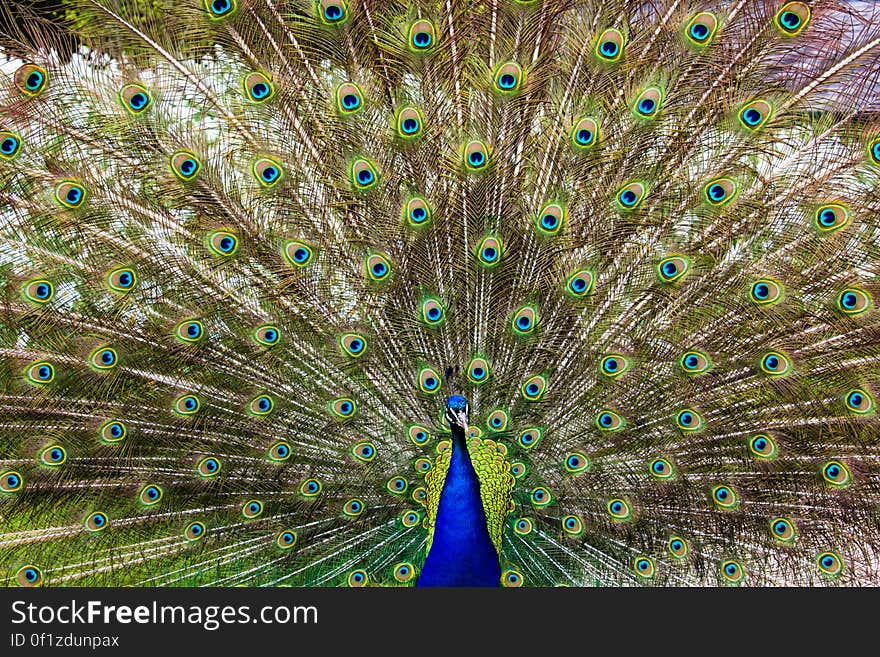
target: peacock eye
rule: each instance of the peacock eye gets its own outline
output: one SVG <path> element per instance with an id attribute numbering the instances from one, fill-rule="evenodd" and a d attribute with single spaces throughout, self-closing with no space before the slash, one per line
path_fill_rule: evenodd
<path id="1" fill-rule="evenodd" d="M 440 391 L 443 381 L 439 373 L 434 368 L 426 366 L 420 369 L 417 376 L 417 384 L 420 391 L 427 394 L 434 394 Z"/>
<path id="2" fill-rule="evenodd" d="M 37 385 L 45 385 L 52 382 L 55 376 L 54 366 L 46 361 L 40 361 L 30 365 L 25 371 L 25 376 L 30 383 Z"/>
<path id="3" fill-rule="evenodd" d="M 522 430 L 519 434 L 517 440 L 521 447 L 527 450 L 531 449 L 537 446 L 543 437 L 543 429 L 537 427 L 533 427 Z"/>
<path id="4" fill-rule="evenodd" d="M 580 452 L 572 452 L 565 457 L 564 462 L 564 466 L 566 471 L 571 474 L 577 474 L 589 471 L 591 464 L 589 458 L 584 454 Z"/>
<path id="5" fill-rule="evenodd" d="M 468 171 L 475 172 L 482 170 L 488 165 L 489 159 L 489 150 L 486 142 L 475 140 L 469 142 L 465 145 L 463 154 L 465 167 Z"/>
<path id="6" fill-rule="evenodd" d="M 704 427 L 704 421 L 701 415 L 696 410 L 689 408 L 684 408 L 676 414 L 675 421 L 678 428 L 685 432 L 696 432 L 700 430 Z"/>
<path id="7" fill-rule="evenodd" d="M 141 489 L 139 496 L 139 501 L 146 506 L 153 506 L 160 502 L 164 494 L 162 488 L 154 484 L 149 484 Z"/>
<path id="8" fill-rule="evenodd" d="M 485 267 L 490 269 L 496 267 L 501 261 L 503 250 L 502 242 L 497 238 L 493 236 L 487 236 L 482 239 L 477 248 L 477 257 L 480 264 Z"/>
<path id="9" fill-rule="evenodd" d="M 831 234 L 847 226 L 851 221 L 852 214 L 850 210 L 847 206 L 840 203 L 830 203 L 818 207 L 815 213 L 815 225 L 821 234 Z"/>
<path id="10" fill-rule="evenodd" d="M 359 461 L 367 463 L 375 459 L 377 452 L 375 444 L 366 440 L 365 442 L 361 442 L 354 445 L 351 450 L 352 455 Z"/>
<path id="11" fill-rule="evenodd" d="M 744 579 L 745 573 L 741 565 L 735 561 L 730 560 L 722 563 L 720 569 L 721 575 L 726 582 L 733 584 L 738 584 Z"/>
<path id="12" fill-rule="evenodd" d="M 365 507 L 363 501 L 357 498 L 353 498 L 345 502 L 343 506 L 343 514 L 351 518 L 358 518 L 363 512 Z"/>
<path id="13" fill-rule="evenodd" d="M 350 573 L 347 580 L 350 587 L 358 588 L 367 586 L 369 580 L 366 572 L 362 570 L 355 570 Z"/>
<path id="14" fill-rule="evenodd" d="M 364 102 L 364 98 L 362 90 L 355 83 L 347 82 L 340 85 L 336 91 L 336 105 L 339 112 L 343 115 L 351 115 L 357 113 L 363 108 Z"/>
<path id="15" fill-rule="evenodd" d="M 774 18 L 774 22 L 778 29 L 785 35 L 790 36 L 794 36 L 800 33 L 807 25 L 810 19 L 811 12 L 809 7 L 804 2 L 789 2 L 781 7 Z"/>
<path id="16" fill-rule="evenodd" d="M 44 68 L 32 63 L 25 63 L 16 70 L 13 76 L 14 84 L 24 95 L 33 97 L 42 92 L 46 88 L 48 77 L 47 72 Z"/>
<path id="17" fill-rule="evenodd" d="M 543 206 L 536 216 L 535 221 L 536 228 L 540 234 L 547 236 L 553 236 L 559 234 L 567 218 L 567 212 L 566 208 L 563 204 L 556 202 L 549 202 Z"/>
<path id="18" fill-rule="evenodd" d="M 22 143 L 20 136 L 14 133 L 0 129 L 0 160 L 12 161 L 18 155 L 21 149 Z"/>
<path id="19" fill-rule="evenodd" d="M 177 325 L 175 329 L 175 337 L 184 343 L 193 344 L 197 343 L 203 339 L 205 334 L 204 325 L 199 320 L 187 320 Z"/>
<path id="20" fill-rule="evenodd" d="M 395 565 L 392 572 L 395 580 L 400 583 L 407 583 L 412 582 L 416 574 L 416 570 L 412 563 L 407 562 L 403 562 Z"/>
<path id="21" fill-rule="evenodd" d="M 236 4 L 237 0 L 204 0 L 205 7 L 211 20 L 219 20 L 232 15 L 236 10 Z"/>
<path id="22" fill-rule="evenodd" d="M 431 49 L 435 43 L 436 39 L 436 32 L 433 23 L 426 19 L 416 20 L 410 27 L 409 32 L 409 44 L 411 49 L 416 52 L 425 52 Z"/>
<path id="23" fill-rule="evenodd" d="M 477 356 L 472 359 L 468 365 L 467 372 L 468 380 L 475 385 L 480 386 L 488 382 L 492 376 L 492 370 L 490 364 L 487 359 Z"/>
<path id="24" fill-rule="evenodd" d="M 364 157 L 354 158 L 350 166 L 350 178 L 355 189 L 360 190 L 367 190 L 375 186 L 378 180 L 378 174 L 375 165 Z"/>
<path id="25" fill-rule="evenodd" d="M 206 525 L 198 520 L 187 525 L 184 531 L 184 537 L 190 541 L 197 541 L 201 539 L 206 535 L 207 531 Z"/>
<path id="26" fill-rule="evenodd" d="M 283 530 L 277 535 L 276 544 L 281 550 L 289 550 L 295 546 L 297 539 L 297 534 L 291 530 Z"/>
<path id="27" fill-rule="evenodd" d="M 680 281 L 689 273 L 691 265 L 690 260 L 682 256 L 675 255 L 664 258 L 658 264 L 656 269 L 659 280 L 663 283 L 675 283 Z"/>
<path id="28" fill-rule="evenodd" d="M 847 392 L 844 399 L 847 409 L 852 412 L 861 415 L 868 415 L 874 412 L 875 406 L 875 401 L 871 394 L 866 390 L 860 388 L 856 388 Z"/>
<path id="29" fill-rule="evenodd" d="M 170 161 L 171 170 L 177 178 L 185 182 L 193 181 L 200 172 L 202 167 L 200 159 L 193 153 L 189 151 L 178 151 L 171 156 Z"/>
<path id="30" fill-rule="evenodd" d="M 37 587 L 43 585 L 43 573 L 39 568 L 33 565 L 26 565 L 17 571 L 15 580 L 18 585 L 24 587 Z"/>
<path id="31" fill-rule="evenodd" d="M 610 432 L 614 432 L 622 430 L 626 425 L 626 421 L 620 414 L 613 410 L 609 409 L 604 409 L 597 413 L 594 420 L 594 424 L 599 431 Z"/>
<path id="32" fill-rule="evenodd" d="M 600 130 L 598 121 L 595 118 L 585 117 L 578 120 L 573 126 L 570 133 L 571 144 L 577 150 L 585 151 L 595 146 L 599 141 Z"/>
<path id="33" fill-rule="evenodd" d="M 253 336 L 254 340 L 260 345 L 266 347 L 272 347 L 278 344 L 281 336 L 280 330 L 275 324 L 265 324 L 254 329 Z"/>
<path id="34" fill-rule="evenodd" d="M 195 414 L 200 409 L 200 400 L 194 395 L 184 395 L 174 400 L 173 409 L 177 414 L 187 416 Z"/>
<path id="35" fill-rule="evenodd" d="M 286 261 L 293 267 L 298 269 L 303 268 L 312 262 L 314 255 L 314 251 L 312 246 L 302 241 L 294 240 L 285 243 L 282 253 Z"/>
<path id="36" fill-rule="evenodd" d="M 41 305 L 47 303 L 53 299 L 55 292 L 55 288 L 51 281 L 42 278 L 38 278 L 25 283 L 22 288 L 22 295 L 30 302 Z"/>
<path id="37" fill-rule="evenodd" d="M 320 0 L 319 5 L 319 16 L 324 23 L 330 25 L 338 25 L 343 23 L 348 19 L 349 13 L 348 3 L 344 0 Z"/>
<path id="38" fill-rule="evenodd" d="M 662 91 L 657 87 L 648 87 L 641 92 L 636 98 L 632 106 L 633 112 L 637 118 L 646 119 L 652 119 L 656 117 L 659 111 L 662 100 Z"/>
<path id="39" fill-rule="evenodd" d="M 249 500 L 244 503 L 241 510 L 242 516 L 246 519 L 254 519 L 263 514 L 264 506 L 262 502 L 258 500 Z"/>
<path id="40" fill-rule="evenodd" d="M 152 103 L 152 97 L 147 88 L 140 84 L 132 83 L 122 87 L 119 92 L 119 98 L 124 108 L 132 115 L 136 116 L 142 114 Z"/>
<path id="41" fill-rule="evenodd" d="M 94 512 L 85 518 L 83 522 L 86 529 L 93 532 L 104 530 L 108 526 L 109 522 L 107 515 L 101 512 Z"/>
<path id="42" fill-rule="evenodd" d="M 549 490 L 542 486 L 540 486 L 533 489 L 530 495 L 530 499 L 532 504 L 537 507 L 544 507 L 549 505 L 553 501 L 552 496 Z"/>
<path id="43" fill-rule="evenodd" d="M 688 23 L 685 29 L 685 34 L 690 42 L 695 46 L 701 47 L 706 45 L 712 38 L 717 30 L 718 24 L 717 18 L 711 13 L 707 12 L 702 12 L 695 15 Z"/>
<path id="44" fill-rule="evenodd" d="M 819 554 L 816 559 L 816 563 L 821 573 L 826 576 L 832 578 L 839 576 L 843 572 L 844 566 L 843 559 L 835 552 L 827 551 Z"/>
<path id="45" fill-rule="evenodd" d="M 352 358 L 361 358 L 367 351 L 367 339 L 363 334 L 353 332 L 344 334 L 338 338 L 338 343 L 343 353 Z"/>
<path id="46" fill-rule="evenodd" d="M 788 356 L 780 351 L 770 351 L 765 353 L 760 362 L 760 368 L 767 375 L 775 377 L 780 377 L 789 373 L 794 366 Z"/>
<path id="47" fill-rule="evenodd" d="M 273 158 L 263 157 L 258 159 L 254 162 L 252 171 L 255 177 L 261 186 L 265 188 L 271 188 L 278 184 L 284 176 L 284 169 L 280 162 Z"/>
<path id="48" fill-rule="evenodd" d="M 511 323 L 512 328 L 515 334 L 521 336 L 525 336 L 533 332 L 538 323 L 539 317 L 537 307 L 530 306 L 524 306 L 517 310 L 513 316 Z"/>
<path id="49" fill-rule="evenodd" d="M 209 478 L 218 475 L 222 468 L 220 460 L 214 457 L 206 457 L 199 461 L 196 466 L 196 469 L 199 475 L 205 478 Z"/>
<path id="50" fill-rule="evenodd" d="M 379 283 L 386 281 L 391 276 L 392 268 L 390 259 L 385 254 L 374 252 L 367 255 L 364 261 L 364 266 L 368 277 L 371 281 Z"/>
<path id="51" fill-rule="evenodd" d="M 503 94 L 512 94 L 518 91 L 522 87 L 524 80 L 524 72 L 520 65 L 513 61 L 509 61 L 500 65 L 497 69 L 493 77 L 493 83 L 496 91 Z"/>
<path id="52" fill-rule="evenodd" d="M 838 310 L 846 314 L 852 316 L 857 316 L 869 311 L 873 304 L 873 297 L 866 291 L 857 287 L 846 287 L 838 295 L 836 301 Z"/>
<path id="53" fill-rule="evenodd" d="M 673 557 L 677 559 L 682 559 L 686 558 L 689 552 L 689 546 L 686 540 L 678 536 L 671 536 L 667 544 L 668 550 Z"/>
<path id="54" fill-rule="evenodd" d="M 606 510 L 613 520 L 618 521 L 622 521 L 629 520 L 632 516 L 632 509 L 627 501 L 621 498 L 614 498 L 609 500 L 606 506 Z"/>
<path id="55" fill-rule="evenodd" d="M 778 454 L 778 447 L 774 438 L 768 434 L 762 434 L 754 435 L 749 441 L 749 450 L 754 457 L 764 460 L 770 460 L 775 458 Z"/>
<path id="56" fill-rule="evenodd" d="M 521 587 L 524 581 L 522 573 L 514 569 L 507 569 L 502 574 L 501 580 L 503 586 L 509 588 L 514 588 Z"/>
<path id="57" fill-rule="evenodd" d="M 617 379 L 630 369 L 630 362 L 626 357 L 621 354 L 611 354 L 602 358 L 600 362 L 599 369 L 602 374 L 612 379 Z"/>
<path id="58" fill-rule="evenodd" d="M 637 557 L 633 562 L 633 567 L 637 575 L 645 579 L 649 579 L 654 577 L 656 570 L 655 562 L 651 559 L 647 557 Z"/>
<path id="59" fill-rule="evenodd" d="M 269 450 L 268 455 L 269 459 L 276 462 L 282 462 L 288 460 L 292 452 L 290 444 L 285 441 L 278 441 Z"/>
<path id="60" fill-rule="evenodd" d="M 75 181 L 64 181 L 56 186 L 54 194 L 56 201 L 65 208 L 72 209 L 78 208 L 84 204 L 88 195 L 86 188 L 82 183 Z"/>
<path id="61" fill-rule="evenodd" d="M 300 487 L 300 491 L 305 497 L 312 498 L 318 496 L 322 490 L 322 485 L 320 481 L 316 479 L 306 479 Z"/>
<path id="62" fill-rule="evenodd" d="M 427 428 L 419 425 L 414 425 L 408 428 L 408 434 L 410 441 L 419 446 L 426 444 L 430 439 L 430 434 Z"/>
<path id="63" fill-rule="evenodd" d="M 530 534 L 533 530 L 533 523 L 531 519 L 527 518 L 521 518 L 516 520 L 514 524 L 514 530 L 517 534 L 522 535 L 526 535 Z"/>
<path id="64" fill-rule="evenodd" d="M 770 520 L 770 532 L 774 539 L 782 543 L 793 543 L 797 537 L 797 531 L 794 522 L 787 518 L 778 517 Z"/>
<path id="65" fill-rule="evenodd" d="M 20 473 L 16 471 L 7 471 L 0 473 L 0 492 L 7 493 L 11 493 L 16 492 L 22 489 L 24 481 Z"/>
<path id="66" fill-rule="evenodd" d="M 675 470 L 671 462 L 664 458 L 659 458 L 651 461 L 649 468 L 651 475 L 658 479 L 664 480 L 673 478 L 675 475 Z"/>
<path id="67" fill-rule="evenodd" d="M 703 191 L 705 199 L 713 206 L 718 207 L 722 206 L 733 200 L 738 191 L 738 186 L 736 182 L 729 178 L 718 178 L 706 184 Z"/>
<path id="68" fill-rule="evenodd" d="M 711 494 L 714 503 L 720 508 L 726 510 L 733 509 L 738 505 L 739 501 L 737 493 L 732 487 L 725 485 L 720 485 L 713 488 Z"/>
<path id="69" fill-rule="evenodd" d="M 548 384 L 546 377 L 542 375 L 533 375 L 524 382 L 521 387 L 521 393 L 526 401 L 539 401 L 546 392 Z"/>
<path id="70" fill-rule="evenodd" d="M 333 416 L 342 420 L 352 419 L 357 413 L 357 405 L 353 399 L 346 397 L 341 397 L 331 401 L 328 406 L 328 408 Z"/>
<path id="71" fill-rule="evenodd" d="M 114 292 L 124 294 L 134 289 L 137 284 L 137 275 L 134 269 L 129 267 L 123 267 L 112 270 L 107 276 L 107 286 Z"/>
<path id="72" fill-rule="evenodd" d="M 681 367 L 686 373 L 695 375 L 704 373 L 710 370 L 713 365 L 707 353 L 695 350 L 692 350 L 685 353 L 681 358 L 679 362 Z"/>
<path id="73" fill-rule="evenodd" d="M 274 410 L 275 402 L 271 396 L 263 394 L 256 397 L 249 402 L 247 409 L 250 414 L 260 417 L 267 416 Z"/>
<path id="74" fill-rule="evenodd" d="M 760 128 L 769 120 L 773 113 L 773 106 L 765 100 L 757 99 L 749 102 L 742 106 L 738 114 L 739 123 L 748 130 L 752 132 L 756 131 Z"/>
<path id="75" fill-rule="evenodd" d="M 271 98 L 274 94 L 274 87 L 272 83 L 266 75 L 260 72 L 253 72 L 246 77 L 243 84 L 245 93 L 248 99 L 255 103 L 261 103 Z"/>
<path id="76" fill-rule="evenodd" d="M 118 362 L 118 354 L 114 349 L 107 347 L 101 347 L 92 352 L 89 358 L 89 364 L 95 369 L 101 371 L 109 370 L 115 367 Z"/>
<path id="77" fill-rule="evenodd" d="M 398 136 L 404 139 L 411 139 L 421 135 L 423 131 L 425 121 L 421 112 L 417 107 L 411 106 L 405 106 L 398 111 L 395 124 Z"/>
<path id="78" fill-rule="evenodd" d="M 781 301 L 784 296 L 784 288 L 780 282 L 770 278 L 762 278 L 755 281 L 751 286 L 749 292 L 750 300 L 757 305 L 766 306 L 772 305 Z"/>
<path id="79" fill-rule="evenodd" d="M 619 209 L 625 212 L 635 210 L 642 202 L 647 192 L 647 188 L 645 184 L 641 182 L 635 181 L 625 185 L 616 191 L 615 198 Z"/>
<path id="80" fill-rule="evenodd" d="M 585 526 L 583 521 L 580 517 L 573 515 L 566 515 L 561 520 L 562 530 L 569 536 L 580 536 L 584 531 Z"/>
<path id="81" fill-rule="evenodd" d="M 57 467 L 65 464 L 67 457 L 66 449 L 59 445 L 51 445 L 40 451 L 39 459 L 42 464 L 51 467 Z"/>
<path id="82" fill-rule="evenodd" d="M 403 208 L 403 216 L 406 223 L 413 228 L 420 228 L 429 224 L 432 216 L 432 211 L 430 206 L 425 199 L 419 196 L 412 196 L 405 204 Z"/>
<path id="83" fill-rule="evenodd" d="M 822 467 L 822 476 L 825 482 L 836 488 L 846 488 L 852 481 L 852 473 L 846 464 L 838 460 L 832 460 L 825 463 Z"/>
<path id="84" fill-rule="evenodd" d="M 445 309 L 441 301 L 435 298 L 426 298 L 421 305 L 421 318 L 427 325 L 436 326 L 444 322 L 445 316 Z"/>
<path id="85" fill-rule="evenodd" d="M 619 61 L 623 53 L 625 41 L 622 33 L 615 29 L 611 28 L 605 30 L 598 38 L 595 49 L 595 53 L 601 61 L 610 63 Z"/>
<path id="86" fill-rule="evenodd" d="M 566 279 L 565 288 L 567 294 L 574 299 L 582 299 L 593 291 L 595 276 L 591 270 L 587 269 L 580 269 L 571 273 Z"/>
<path id="87" fill-rule="evenodd" d="M 386 489 L 393 494 L 398 495 L 406 493 L 408 486 L 407 480 L 399 476 L 390 478 L 386 484 Z"/>
<path id="88" fill-rule="evenodd" d="M 509 415 L 505 409 L 496 409 L 489 414 L 486 421 L 486 425 L 489 430 L 495 432 L 500 432 L 507 429 L 509 421 Z"/>

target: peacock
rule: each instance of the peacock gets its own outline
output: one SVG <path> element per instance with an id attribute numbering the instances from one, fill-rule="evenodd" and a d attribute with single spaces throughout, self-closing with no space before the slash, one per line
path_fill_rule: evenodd
<path id="1" fill-rule="evenodd" d="M 847 586 L 880 584 L 880 322 L 874 300 L 880 289 L 880 17 L 869 3 L 822 0 L 179 0 L 153 12 L 133 0 L 73 0 L 79 18 L 76 49 L 61 24 L 38 20 L 5 29 L 0 80 L 0 581 L 7 586 Z"/>

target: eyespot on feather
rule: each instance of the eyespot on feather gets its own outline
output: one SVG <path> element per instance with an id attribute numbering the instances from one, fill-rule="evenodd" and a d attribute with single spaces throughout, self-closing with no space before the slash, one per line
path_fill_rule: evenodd
<path id="1" fill-rule="evenodd" d="M 146 87 L 138 83 L 130 83 L 123 86 L 119 92 L 119 99 L 124 109 L 130 114 L 134 116 L 138 116 L 147 110 L 153 102 L 152 96 Z"/>
<path id="2" fill-rule="evenodd" d="M 614 63 L 619 61 L 623 56 L 625 45 L 625 40 L 623 35 L 618 29 L 610 28 L 602 32 L 597 40 L 594 52 L 599 60 L 606 63 Z"/>
<path id="3" fill-rule="evenodd" d="M 37 96 L 46 88 L 48 80 L 48 75 L 46 69 L 36 64 L 30 63 L 25 63 L 16 70 L 13 76 L 13 81 L 15 85 L 22 94 L 31 97 Z"/>
<path id="4" fill-rule="evenodd" d="M 781 33 L 787 36 L 796 36 L 805 29 L 810 21 L 811 15 L 810 8 L 804 2 L 789 2 L 781 7 L 776 14 L 774 18 L 774 23 Z"/>

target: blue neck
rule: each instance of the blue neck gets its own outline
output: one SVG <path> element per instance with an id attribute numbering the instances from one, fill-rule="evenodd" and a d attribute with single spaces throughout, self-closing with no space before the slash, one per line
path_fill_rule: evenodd
<path id="1" fill-rule="evenodd" d="M 463 430 L 455 425 L 452 431 L 452 456 L 440 499 L 435 524 L 433 542 L 417 583 L 418 586 L 448 587 L 452 586 L 491 587 L 499 586 L 501 574 L 498 555 L 489 535 L 486 518 L 481 499 L 479 481 L 470 459 Z"/>

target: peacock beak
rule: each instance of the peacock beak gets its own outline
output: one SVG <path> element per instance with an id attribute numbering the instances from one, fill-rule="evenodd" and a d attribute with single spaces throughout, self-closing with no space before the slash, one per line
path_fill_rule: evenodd
<path id="1" fill-rule="evenodd" d="M 454 416 L 456 425 L 465 430 L 467 430 L 469 425 L 467 409 L 463 409 L 452 412 L 453 417 Z"/>

